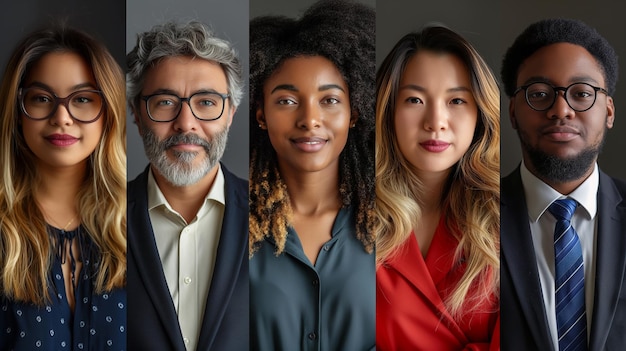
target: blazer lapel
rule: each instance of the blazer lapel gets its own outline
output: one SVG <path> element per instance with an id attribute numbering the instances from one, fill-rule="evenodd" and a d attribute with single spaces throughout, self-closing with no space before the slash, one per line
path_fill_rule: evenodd
<path id="1" fill-rule="evenodd" d="M 430 271 L 422 255 L 414 233 L 412 233 L 398 253 L 388 264 L 392 268 L 404 277 L 417 291 L 424 296 L 424 300 L 430 304 L 433 310 L 436 310 L 444 321 L 441 325 L 446 326 L 451 333 L 461 342 L 467 343 L 467 338 L 459 326 L 449 313 L 438 291 Z M 434 279 L 440 279 L 439 276 Z M 432 249 L 432 244 L 429 249 Z"/>
<path id="2" fill-rule="evenodd" d="M 512 174 L 502 179 L 501 186 L 501 252 L 502 258 L 506 263 L 507 273 L 514 286 L 514 294 L 521 305 L 525 318 L 537 345 L 549 345 L 550 349 L 554 349 L 550 334 L 545 309 L 532 238 L 530 231 L 527 207 L 519 167 Z M 503 309 L 502 314 L 508 313 Z"/>
<path id="3" fill-rule="evenodd" d="M 237 184 L 237 178 L 221 164 L 225 179 L 225 198 L 226 202 L 224 216 L 218 247 L 213 277 L 207 299 L 206 307 L 198 344 L 198 350 L 209 350 L 214 341 L 228 305 L 243 265 L 248 263 L 248 188 Z"/>
<path id="4" fill-rule="evenodd" d="M 166 281 L 153 232 L 148 212 L 147 191 L 148 167 L 139 178 L 133 194 L 128 194 L 128 238 L 129 252 L 133 257 L 141 280 L 160 318 L 165 331 L 177 350 L 185 350 L 176 312 Z"/>
<path id="5" fill-rule="evenodd" d="M 600 178 L 598 196 L 598 215 L 596 259 L 595 293 L 589 350 L 603 350 L 605 345 L 614 316 L 625 274 L 626 260 L 626 223 L 621 219 L 626 218 L 626 207 L 612 179 L 604 173 L 600 171 Z"/>

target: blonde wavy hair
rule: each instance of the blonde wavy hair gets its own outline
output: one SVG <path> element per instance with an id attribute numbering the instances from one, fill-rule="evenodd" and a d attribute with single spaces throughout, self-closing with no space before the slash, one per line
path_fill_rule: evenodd
<path id="1" fill-rule="evenodd" d="M 0 292 L 11 299 L 41 305 L 49 301 L 49 274 L 53 253 L 43 214 L 34 197 L 39 180 L 35 164 L 35 157 L 26 144 L 19 123 L 18 91 L 32 66 L 48 52 L 72 52 L 81 56 L 92 69 L 98 88 L 102 91 L 105 101 L 104 124 L 102 137 L 94 152 L 89 157 L 87 174 L 78 195 L 77 206 L 80 212 L 81 224 L 97 247 L 100 261 L 94 284 L 98 293 L 122 287 L 126 285 L 126 164 L 125 85 L 123 71 L 103 45 L 84 33 L 63 26 L 33 32 L 23 40 L 13 54 L 7 66 L 0 90 L 0 163 L 2 167 L 0 180 Z"/>
<path id="2" fill-rule="evenodd" d="M 472 92 L 480 110 L 473 140 L 468 150 L 453 168 L 442 195 L 441 212 L 446 214 L 445 223 L 448 229 L 459 241 L 455 257 L 457 262 L 466 264 L 465 272 L 445 302 L 448 310 L 455 319 L 470 311 L 480 302 L 499 295 L 500 173 L 500 107 L 499 90 L 495 77 L 481 57 L 465 39 L 451 30 L 440 26 L 432 26 L 405 36 L 398 42 L 382 63 L 377 75 L 376 140 L 375 148 L 376 166 L 376 218 L 375 231 L 376 237 L 377 267 L 389 260 L 396 254 L 418 225 L 421 217 L 420 200 L 423 189 L 420 179 L 412 172 L 410 164 L 400 151 L 394 130 L 394 113 L 399 84 L 407 62 L 420 50 L 448 53 L 459 57 L 470 71 Z"/>

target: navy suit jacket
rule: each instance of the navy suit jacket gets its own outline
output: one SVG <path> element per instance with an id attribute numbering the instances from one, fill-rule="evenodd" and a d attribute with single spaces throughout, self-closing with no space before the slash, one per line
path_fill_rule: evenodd
<path id="1" fill-rule="evenodd" d="M 128 326 L 127 337 L 129 350 L 138 351 L 184 351 L 185 347 L 176 312 L 165 278 L 157 248 L 147 206 L 147 189 L 148 167 L 144 172 L 128 184 L 128 280 L 127 284 L 128 296 Z M 199 338 L 197 350 L 249 350 L 249 287 L 248 264 L 248 182 L 235 176 L 222 165 L 225 181 L 225 210 L 213 276 L 208 296 Z"/>
<path id="2" fill-rule="evenodd" d="M 551 339 L 545 310 L 534 248 L 530 231 L 527 207 L 519 168 L 501 181 L 501 343 L 503 351 L 550 350 L 555 351 Z M 595 292 L 589 343 L 589 350 L 626 350 L 626 183 L 600 172 L 598 195 L 597 230 Z"/>

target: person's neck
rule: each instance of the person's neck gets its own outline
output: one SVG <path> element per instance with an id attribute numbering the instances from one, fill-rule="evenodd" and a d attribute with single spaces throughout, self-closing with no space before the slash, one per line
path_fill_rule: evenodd
<path id="1" fill-rule="evenodd" d="M 588 179 L 593 172 L 596 160 L 592 163 L 587 171 L 580 177 L 576 179 L 569 181 L 565 181 L 561 182 L 548 179 L 539 173 L 529 161 L 525 160 L 524 163 L 529 172 L 561 194 L 563 195 L 567 195 L 571 193 L 579 187 L 584 181 Z"/>
<path id="2" fill-rule="evenodd" d="M 316 172 L 293 172 L 283 168 L 280 171 L 289 193 L 290 199 L 294 213 L 306 216 L 315 216 L 330 211 L 338 211 L 341 207 L 341 201 L 339 191 L 339 176 L 338 167 L 327 167 L 329 168 Z"/>
<path id="3" fill-rule="evenodd" d="M 421 196 L 418 200 L 422 209 L 422 215 L 436 214 L 440 213 L 443 193 L 445 187 L 450 173 L 450 169 L 438 172 L 418 172 L 417 175 L 421 181 L 423 186 Z"/>
<path id="4" fill-rule="evenodd" d="M 87 160 L 76 165 L 65 167 L 53 167 L 39 161 L 36 168 L 40 179 L 36 188 L 35 198 L 41 209 L 47 222 L 62 229 L 71 229 L 79 224 L 78 218 L 77 196 L 84 181 L 87 170 Z M 69 224 L 70 228 L 66 228 Z"/>
<path id="5" fill-rule="evenodd" d="M 163 177 L 155 167 L 151 168 L 155 180 L 157 185 L 171 207 L 184 218 L 188 224 L 194 219 L 202 205 L 214 182 L 218 171 L 219 165 L 215 165 L 202 179 L 195 183 L 187 186 L 176 186 L 172 184 Z"/>

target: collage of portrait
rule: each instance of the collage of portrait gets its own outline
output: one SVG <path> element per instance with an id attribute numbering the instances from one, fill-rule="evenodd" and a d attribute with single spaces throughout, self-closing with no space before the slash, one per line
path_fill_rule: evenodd
<path id="1" fill-rule="evenodd" d="M 626 350 L 626 137 L 618 115 L 626 106 L 626 88 L 619 78 L 619 57 L 626 57 L 626 27 L 615 0 L 575 1 L 447 0 L 436 2 L 405 0 L 118 0 L 97 2 L 24 0 L 10 5 L 1 15 L 0 81 L 0 351 L 248 351 L 588 351 Z"/>

